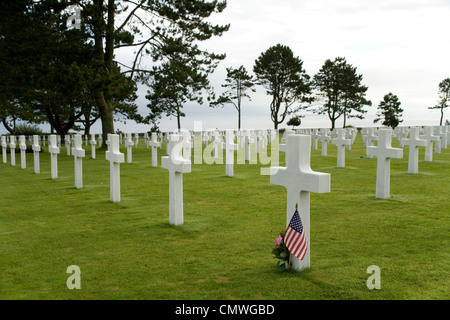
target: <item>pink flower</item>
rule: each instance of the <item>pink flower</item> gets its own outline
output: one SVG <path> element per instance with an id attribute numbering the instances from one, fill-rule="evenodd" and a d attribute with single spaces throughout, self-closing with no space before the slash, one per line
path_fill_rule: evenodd
<path id="1" fill-rule="evenodd" d="M 275 240 L 275 243 L 277 247 L 279 247 L 282 241 L 282 238 L 280 234 Z"/>

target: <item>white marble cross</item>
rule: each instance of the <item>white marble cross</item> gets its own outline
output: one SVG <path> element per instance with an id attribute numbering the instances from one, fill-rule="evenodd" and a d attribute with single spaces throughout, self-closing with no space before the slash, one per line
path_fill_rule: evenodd
<path id="1" fill-rule="evenodd" d="M 331 136 L 328 135 L 329 131 L 329 129 L 323 128 L 320 130 L 319 141 L 320 139 L 322 148 L 321 150 L 321 155 L 323 156 L 327 156 L 327 146 L 331 139 Z"/>
<path id="2" fill-rule="evenodd" d="M 174 134 L 169 137 L 170 140 L 168 150 L 169 156 L 165 156 L 161 158 L 162 162 L 162 168 L 169 170 L 169 223 L 172 225 L 183 225 L 183 173 L 187 173 L 191 172 L 191 161 L 183 158 L 182 153 L 182 141 L 181 136 L 177 134 Z"/>
<path id="3" fill-rule="evenodd" d="M 448 136 L 446 131 L 446 127 L 444 126 L 439 126 L 437 130 L 438 130 L 438 136 L 442 139 L 441 148 L 443 149 L 447 149 L 448 143 Z"/>
<path id="4" fill-rule="evenodd" d="M 74 157 L 74 166 L 75 184 L 75 188 L 79 189 L 83 187 L 82 170 L 82 158 L 85 157 L 85 151 L 82 147 L 82 140 L 81 135 L 78 134 L 74 136 L 74 146 L 72 149 L 72 153 Z"/>
<path id="5" fill-rule="evenodd" d="M 433 152 L 433 141 L 437 141 L 441 139 L 440 138 L 439 136 L 434 135 L 432 126 L 429 126 L 425 127 L 425 134 L 419 137 L 422 139 L 427 141 L 427 143 L 425 147 L 425 159 L 423 159 L 427 162 L 432 162 Z"/>
<path id="6" fill-rule="evenodd" d="M 115 134 L 108 134 L 108 140 L 110 141 L 109 150 L 105 152 L 106 160 L 110 161 L 110 202 L 120 202 L 120 163 L 124 163 L 124 154 L 120 153 L 119 144 L 119 135 Z"/>
<path id="7" fill-rule="evenodd" d="M 376 190 L 376 198 L 387 199 L 390 197 L 390 158 L 403 158 L 403 149 L 391 147 L 391 137 L 392 133 L 391 129 L 380 129 L 378 133 L 378 146 L 368 146 L 366 150 L 367 155 L 376 156 L 377 158 L 377 167 Z"/>
<path id="8" fill-rule="evenodd" d="M 48 139 L 48 143 L 49 145 L 48 149 L 51 155 L 51 178 L 53 179 L 57 179 L 58 177 L 58 173 L 57 156 L 60 152 L 60 150 L 58 146 L 57 145 L 57 140 L 56 135 L 50 135 Z"/>
<path id="9" fill-rule="evenodd" d="M 313 129 L 312 132 L 311 136 L 313 141 L 313 150 L 317 150 L 318 144 L 319 134 L 319 130 L 317 129 Z"/>
<path id="10" fill-rule="evenodd" d="M 375 133 L 375 128 L 371 127 L 372 128 L 367 128 L 367 134 L 363 135 L 363 139 L 366 147 L 371 146 L 373 145 L 373 141 L 375 141 L 378 139 Z"/>
<path id="11" fill-rule="evenodd" d="M 25 136 L 24 135 L 20 135 L 19 138 L 19 147 L 21 154 L 21 168 L 24 169 L 26 168 L 26 151 L 27 147 L 26 145 Z"/>
<path id="12" fill-rule="evenodd" d="M 219 145 L 221 144 L 221 140 L 219 132 L 216 129 L 213 133 L 212 139 L 213 149 L 213 158 L 215 159 L 219 158 Z"/>
<path id="13" fill-rule="evenodd" d="M 226 176 L 232 177 L 234 174 L 234 151 L 238 150 L 238 144 L 234 144 L 234 138 L 235 138 L 233 130 L 227 128 L 226 133 L 226 137 L 225 141 L 224 148 L 226 151 Z"/>
<path id="14" fill-rule="evenodd" d="M 125 146 L 127 150 L 127 163 L 132 163 L 132 147 L 134 146 L 134 142 L 132 140 L 132 135 L 131 133 L 127 133 L 125 142 Z"/>
<path id="15" fill-rule="evenodd" d="M 337 167 L 340 168 L 344 168 L 345 166 L 345 146 L 351 144 L 351 140 L 349 139 L 345 139 L 345 130 L 343 129 L 338 129 L 337 132 L 338 133 L 337 138 L 333 139 L 332 138 L 332 143 L 337 146 Z"/>
<path id="16" fill-rule="evenodd" d="M 1 136 L 1 143 L 2 151 L 3 163 L 7 163 L 7 149 L 6 136 Z"/>
<path id="17" fill-rule="evenodd" d="M 90 142 L 91 146 L 91 157 L 92 159 L 96 159 L 96 146 L 97 142 L 95 138 L 95 134 L 91 134 L 91 138 Z"/>
<path id="18" fill-rule="evenodd" d="M 148 132 L 145 132 L 144 135 L 144 144 L 147 149 L 149 146 L 148 144 L 149 140 Z"/>
<path id="19" fill-rule="evenodd" d="M 244 143 L 245 151 L 245 161 L 251 161 L 251 143 L 255 142 L 251 132 L 250 131 L 246 131 L 244 139 L 245 139 Z"/>
<path id="20" fill-rule="evenodd" d="M 154 131 L 152 134 L 152 139 L 149 143 L 148 141 L 148 145 L 152 147 L 152 167 L 157 167 L 158 157 L 157 159 L 158 153 L 157 147 L 158 148 L 162 147 L 161 146 L 161 143 L 157 141 L 157 135 Z"/>
<path id="21" fill-rule="evenodd" d="M 330 174 L 315 172 L 310 168 L 311 150 L 311 137 L 308 135 L 301 135 L 293 134 L 287 136 L 286 141 L 287 146 L 286 157 L 288 160 L 287 167 L 271 167 L 271 172 L 270 183 L 283 186 L 287 189 L 287 219 L 286 226 L 288 225 L 294 213 L 296 204 L 299 205 L 299 212 L 303 226 L 303 229 L 306 233 L 308 248 L 305 257 L 301 261 L 292 255 L 291 268 L 299 271 L 310 267 L 310 192 L 321 193 L 330 192 Z"/>
<path id="22" fill-rule="evenodd" d="M 67 156 L 70 156 L 71 154 L 71 136 L 69 135 L 65 135 L 65 145 L 67 152 Z"/>
<path id="23" fill-rule="evenodd" d="M 15 137 L 16 136 L 12 135 L 10 137 L 10 149 L 11 165 L 14 166 L 15 166 L 15 147 L 16 149 Z"/>
<path id="24" fill-rule="evenodd" d="M 425 147 L 427 145 L 427 141 L 419 138 L 419 134 L 420 130 L 418 127 L 410 127 L 409 139 L 402 139 L 403 145 L 409 145 L 408 172 L 410 174 L 418 174 L 418 160 L 419 152 L 418 148 L 421 146 Z"/>
<path id="25" fill-rule="evenodd" d="M 182 145 L 183 153 L 182 151 L 183 157 L 184 159 L 189 160 L 191 159 L 192 151 L 193 144 L 190 132 L 188 131 L 184 131 L 182 134 Z"/>
<path id="26" fill-rule="evenodd" d="M 33 142 L 32 147 L 34 158 L 34 173 L 39 174 L 40 172 L 40 163 L 39 154 L 41 150 L 41 148 L 39 142 L 39 136 L 37 135 L 33 135 Z"/>
<path id="27" fill-rule="evenodd" d="M 378 136 L 375 133 L 375 128 L 367 128 L 368 132 L 366 136 L 365 143 L 366 148 L 370 146 L 373 146 L 373 142 L 378 140 Z M 368 158 L 372 158 L 374 156 L 369 155 Z"/>
<path id="28" fill-rule="evenodd" d="M 135 148 L 139 147 L 138 146 L 139 140 L 139 134 L 137 133 L 134 134 L 135 142 Z"/>

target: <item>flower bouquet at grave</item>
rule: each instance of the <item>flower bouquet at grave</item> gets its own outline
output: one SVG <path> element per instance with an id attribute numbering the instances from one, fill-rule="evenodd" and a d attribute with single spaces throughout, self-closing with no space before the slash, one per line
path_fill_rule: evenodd
<path id="1" fill-rule="evenodd" d="M 277 270 L 280 272 L 284 271 L 289 269 L 290 265 L 289 261 L 290 257 L 290 253 L 284 242 L 284 238 L 285 232 L 280 232 L 279 237 L 278 235 L 275 239 L 275 243 L 276 247 L 272 250 L 272 254 L 276 257 L 273 257 L 280 260 L 277 263 Z"/>

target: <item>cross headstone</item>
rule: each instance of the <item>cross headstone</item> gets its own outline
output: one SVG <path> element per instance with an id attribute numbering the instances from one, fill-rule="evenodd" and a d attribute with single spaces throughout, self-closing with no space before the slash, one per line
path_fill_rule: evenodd
<path id="1" fill-rule="evenodd" d="M 134 134 L 135 142 L 135 148 L 139 147 L 138 146 L 139 140 L 139 134 L 137 133 Z"/>
<path id="2" fill-rule="evenodd" d="M 375 133 L 375 128 L 368 128 L 368 132 L 366 136 L 365 142 L 366 148 L 370 146 L 373 146 L 373 142 L 378 140 L 378 136 Z M 369 155 L 368 158 L 372 158 L 374 156 Z"/>
<path id="3" fill-rule="evenodd" d="M 151 146 L 152 152 L 152 167 L 157 167 L 158 157 L 157 159 L 158 153 L 157 147 L 158 148 L 162 147 L 161 146 L 161 143 L 157 141 L 157 135 L 154 131 L 152 134 L 152 140 L 149 142 L 148 143 L 149 146 Z"/>
<path id="4" fill-rule="evenodd" d="M 441 139 L 440 138 L 439 136 L 434 135 L 432 126 L 429 126 L 425 127 L 425 134 L 419 137 L 422 139 L 427 141 L 427 143 L 425 147 L 425 160 L 426 162 L 430 162 L 432 161 L 433 153 L 433 141 L 437 141 Z"/>
<path id="5" fill-rule="evenodd" d="M 447 146 L 449 146 L 450 144 L 450 125 L 446 125 L 444 128 L 444 132 L 448 133 L 447 134 Z"/>
<path id="6" fill-rule="evenodd" d="M 82 158 L 85 157 L 85 151 L 82 147 L 82 140 L 81 135 L 78 134 L 74 136 L 74 146 L 72 150 L 72 153 L 74 157 L 74 164 L 75 184 L 75 188 L 79 189 L 83 187 L 82 170 Z"/>
<path id="7" fill-rule="evenodd" d="M 41 150 L 41 148 L 39 142 L 39 136 L 37 135 L 33 135 L 33 142 L 32 147 L 34 158 L 34 172 L 35 174 L 39 174 L 40 172 L 40 163 L 39 154 Z"/>
<path id="8" fill-rule="evenodd" d="M 380 129 L 378 133 L 378 147 L 372 146 L 367 147 L 366 151 L 367 155 L 376 156 L 377 158 L 377 167 L 376 190 L 376 198 L 387 199 L 390 197 L 390 158 L 403 158 L 403 149 L 391 147 L 391 137 L 392 133 L 391 129 Z"/>
<path id="9" fill-rule="evenodd" d="M 91 157 L 92 159 L 96 159 L 96 146 L 97 142 L 95 138 L 95 134 L 91 134 L 91 138 L 90 142 L 91 146 Z"/>
<path id="10" fill-rule="evenodd" d="M 108 134 L 108 139 L 110 142 L 109 150 L 106 153 L 106 160 L 110 161 L 110 198 L 111 202 L 120 202 L 120 163 L 124 163 L 124 154 L 119 152 L 119 135 L 115 134 Z"/>
<path id="11" fill-rule="evenodd" d="M 419 130 L 421 130 L 417 127 L 411 127 L 410 130 L 409 139 L 405 139 L 401 141 L 403 141 L 403 145 L 408 145 L 409 147 L 408 169 L 408 173 L 411 174 L 417 174 L 418 172 L 418 160 L 419 152 L 418 148 L 421 146 L 425 147 L 427 145 L 427 141 L 419 138 Z"/>
<path id="12" fill-rule="evenodd" d="M 232 177 L 234 174 L 234 151 L 238 150 L 238 144 L 234 144 L 234 135 L 233 130 L 228 129 L 227 131 L 226 129 L 226 137 L 224 147 L 226 151 L 226 176 Z"/>
<path id="13" fill-rule="evenodd" d="M 16 136 L 12 135 L 10 137 L 10 147 L 11 165 L 14 166 L 15 166 L 15 147 L 16 149 L 15 137 Z"/>
<path id="14" fill-rule="evenodd" d="M 57 145 L 57 139 L 56 135 L 50 135 L 48 139 L 48 143 L 49 145 L 48 149 L 51 155 L 51 178 L 53 179 L 57 179 L 58 177 L 58 173 L 57 156 L 60 152 L 60 150 L 58 146 Z"/>
<path id="15" fill-rule="evenodd" d="M 131 133 L 127 133 L 125 142 L 125 146 L 127 150 L 127 163 L 132 163 L 132 147 L 134 146 L 134 142 L 132 141 L 132 137 Z"/>
<path id="16" fill-rule="evenodd" d="M 161 158 L 162 162 L 162 168 L 169 170 L 169 223 L 172 225 L 183 225 L 183 173 L 187 173 L 191 172 L 191 161 L 183 158 L 182 153 L 182 143 L 181 136 L 177 134 L 171 135 L 168 150 L 169 156 L 165 156 Z"/>
<path id="17" fill-rule="evenodd" d="M 144 144 L 147 149 L 149 146 L 148 144 L 149 140 L 148 132 L 145 132 L 144 135 Z"/>
<path id="18" fill-rule="evenodd" d="M 375 128 L 371 127 L 372 128 L 367 128 L 367 134 L 362 136 L 366 147 L 371 146 L 373 145 L 373 141 L 376 141 L 378 138 L 375 133 Z"/>
<path id="19" fill-rule="evenodd" d="M 1 143 L 2 151 L 3 163 L 7 163 L 7 149 L 6 136 L 1 136 Z"/>
<path id="20" fill-rule="evenodd" d="M 287 219 L 286 226 L 288 225 L 293 215 L 296 204 L 299 204 L 299 211 L 304 230 L 306 233 L 308 248 L 304 258 L 300 260 L 293 256 L 291 258 L 291 268 L 299 271 L 310 267 L 310 192 L 321 193 L 330 192 L 330 174 L 316 172 L 312 171 L 310 166 L 311 152 L 311 137 L 308 135 L 301 135 L 293 134 L 286 137 L 287 148 L 286 153 L 286 158 L 288 158 L 287 167 L 271 167 L 271 172 L 270 183 L 283 186 L 287 189 Z"/>
<path id="21" fill-rule="evenodd" d="M 189 131 L 185 131 L 182 135 L 182 145 L 183 153 L 182 151 L 183 157 L 184 159 L 189 160 L 191 159 L 192 151 L 192 147 L 193 145 L 191 135 Z"/>
<path id="22" fill-rule="evenodd" d="M 313 150 L 317 150 L 318 144 L 319 134 L 319 130 L 317 129 L 313 129 L 312 132 L 311 136 L 313 141 Z"/>
<path id="23" fill-rule="evenodd" d="M 215 159 L 219 158 L 219 146 L 221 142 L 221 140 L 219 132 L 217 130 L 213 132 L 212 142 L 213 144 L 213 158 Z"/>
<path id="24" fill-rule="evenodd" d="M 345 166 L 345 146 L 351 144 L 351 140 L 349 139 L 345 139 L 345 133 L 344 129 L 339 129 L 337 130 L 338 134 L 337 138 L 333 139 L 332 138 L 332 143 L 337 146 L 337 167 L 340 168 L 344 168 Z"/>
<path id="25" fill-rule="evenodd" d="M 245 134 L 245 139 L 244 143 L 245 151 L 245 161 L 251 161 L 251 143 L 255 142 L 254 141 L 251 132 L 247 131 Z"/>
<path id="26" fill-rule="evenodd" d="M 22 136 L 19 136 L 19 147 L 21 155 L 21 168 L 24 169 L 26 168 L 26 150 L 27 148 L 26 143 L 25 139 L 26 140 L 24 135 L 20 135 Z"/>
<path id="27" fill-rule="evenodd" d="M 71 154 L 71 136 L 69 135 L 65 135 L 65 145 L 67 152 L 67 156 L 70 156 Z"/>
<path id="28" fill-rule="evenodd" d="M 439 126 L 437 135 L 442 139 L 441 146 L 442 149 L 447 149 L 448 141 L 447 133 L 446 130 L 445 126 Z"/>
<path id="29" fill-rule="evenodd" d="M 319 139 L 321 142 L 322 149 L 321 150 L 321 155 L 323 156 L 327 156 L 327 146 L 331 139 L 331 136 L 328 135 L 329 129 L 323 128 L 320 131 Z"/>

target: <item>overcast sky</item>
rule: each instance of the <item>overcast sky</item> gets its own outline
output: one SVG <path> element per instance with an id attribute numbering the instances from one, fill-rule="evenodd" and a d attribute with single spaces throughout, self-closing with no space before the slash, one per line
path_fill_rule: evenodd
<path id="1" fill-rule="evenodd" d="M 379 103 L 385 94 L 392 92 L 400 98 L 404 112 L 402 125 L 438 125 L 440 112 L 426 109 L 436 104 L 438 97 L 438 83 L 444 79 L 450 77 L 450 43 L 448 35 L 450 28 L 450 0 L 305 0 L 228 0 L 226 11 L 211 18 L 213 22 L 221 24 L 230 23 L 230 30 L 221 37 L 207 41 L 202 45 L 214 52 L 228 54 L 210 79 L 219 94 L 228 67 L 238 68 L 242 64 L 252 74 L 254 62 L 262 52 L 279 43 L 290 47 L 296 56 L 303 60 L 305 69 L 311 77 L 318 72 L 326 59 L 334 60 L 337 56 L 345 57 L 349 63 L 356 67 L 358 73 L 363 75 L 363 84 L 369 87 L 367 96 L 372 102 L 365 120 L 350 119 L 347 123 L 362 126 L 371 126 Z M 182 121 L 182 127 L 192 130 L 194 121 L 202 120 L 204 129 L 213 128 L 237 128 L 237 112 L 231 104 L 221 109 L 212 109 L 205 105 L 191 105 L 184 107 L 187 115 Z M 244 101 L 242 123 L 243 128 L 273 128 L 269 113 L 270 98 L 262 87 L 258 87 L 257 92 L 252 94 L 252 101 Z M 304 112 L 303 127 L 327 127 L 331 124 L 327 117 Z M 176 121 L 167 119 L 160 122 L 161 130 L 176 130 Z M 147 113 L 145 99 L 139 99 L 139 106 L 143 113 Z M 444 119 L 450 119 L 450 111 L 447 110 Z M 343 125 L 340 118 L 337 125 Z"/>
<path id="2" fill-rule="evenodd" d="M 254 62 L 262 52 L 279 43 L 290 47 L 296 56 L 303 60 L 305 69 L 311 77 L 318 72 L 326 59 L 334 60 L 338 56 L 346 58 L 348 63 L 352 64 L 363 77 L 362 83 L 368 87 L 367 97 L 372 101 L 372 107 L 365 108 L 369 111 L 364 120 L 349 119 L 348 123 L 357 126 L 372 126 L 378 104 L 386 93 L 391 92 L 399 97 L 404 111 L 402 125 L 439 125 L 439 111 L 426 109 L 436 104 L 438 97 L 438 83 L 444 79 L 450 77 L 450 42 L 448 34 L 450 27 L 450 0 L 276 0 L 227 0 L 228 5 L 224 12 L 211 17 L 212 23 L 225 24 L 230 23 L 230 30 L 221 37 L 200 44 L 210 51 L 228 55 L 210 79 L 217 93 L 221 92 L 227 67 L 237 68 L 242 64 L 252 75 Z M 195 121 L 202 121 L 203 129 L 218 128 L 237 128 L 237 112 L 231 104 L 219 109 L 209 108 L 206 103 L 202 106 L 191 104 L 183 108 L 187 115 L 181 122 L 184 129 L 193 129 Z M 257 92 L 252 94 L 252 101 L 244 101 L 242 108 L 242 128 L 273 128 L 269 112 L 270 97 L 266 95 L 263 87 L 257 87 Z M 301 127 L 330 127 L 328 116 L 320 116 L 305 112 Z M 115 127 L 125 132 L 145 132 L 151 126 L 135 125 L 131 120 L 125 124 L 116 122 Z M 140 87 L 139 109 L 143 115 L 148 114 L 145 97 L 146 88 Z M 163 119 L 160 123 L 161 131 L 176 130 L 176 120 Z M 116 58 L 120 61 L 129 59 L 132 54 L 116 51 Z M 450 119 L 450 110 L 446 110 L 443 120 Z M 100 122 L 92 130 L 100 134 Z M 342 119 L 338 119 L 337 126 L 342 126 Z"/>

